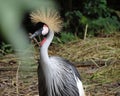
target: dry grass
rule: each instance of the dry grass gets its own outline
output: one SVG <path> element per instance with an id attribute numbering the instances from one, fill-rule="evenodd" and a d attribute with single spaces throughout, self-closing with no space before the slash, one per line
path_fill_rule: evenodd
<path id="1" fill-rule="evenodd" d="M 119 88 L 120 74 L 120 35 L 115 35 L 114 37 L 104 38 L 88 38 L 85 40 L 77 40 L 63 45 L 59 44 L 58 45 L 52 44 L 52 46 L 50 46 L 49 53 L 51 55 L 57 55 L 65 58 L 73 62 L 77 62 L 80 66 L 82 63 L 82 62 L 86 62 L 84 66 L 82 67 L 78 67 L 78 69 L 81 73 L 82 79 L 83 77 L 83 82 L 85 86 L 86 90 L 87 96 L 115 96 L 115 93 L 119 92 L 120 86 Z M 16 56 L 12 55 L 6 55 L 8 56 L 1 57 L 0 60 L 0 67 L 1 65 L 0 72 L 0 92 L 3 92 L 1 94 L 5 94 L 2 96 L 15 96 L 19 93 L 20 96 L 33 96 L 37 94 L 38 94 L 37 85 L 37 79 L 36 68 L 34 71 L 30 71 L 27 75 L 20 69 L 20 71 L 21 72 L 17 73 L 18 65 L 19 65 Z M 34 58 L 38 59 L 38 54 L 36 50 L 35 56 L 29 58 Z M 35 68 L 37 67 L 36 63 L 35 65 L 34 63 Z M 87 67 L 83 67 L 86 66 L 87 64 Z"/>
<path id="2" fill-rule="evenodd" d="M 120 59 L 120 35 L 117 35 L 117 36 L 106 38 L 95 38 L 83 40 L 77 40 L 64 45 L 60 45 L 60 47 L 58 44 L 58 48 L 54 48 L 54 51 L 52 46 L 50 53 L 53 55 L 54 53 L 56 56 L 56 54 L 68 59 L 69 60 L 75 62 L 79 62 L 88 60 L 93 59 L 100 59 L 104 60 L 103 59 L 107 61 L 107 60 L 114 59 Z"/>

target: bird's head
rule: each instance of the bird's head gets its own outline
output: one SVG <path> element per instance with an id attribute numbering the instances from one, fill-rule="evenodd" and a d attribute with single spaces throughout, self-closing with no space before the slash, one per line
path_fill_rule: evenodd
<path id="1" fill-rule="evenodd" d="M 60 32 L 60 31 L 62 28 L 62 20 L 60 16 L 60 15 L 57 10 L 53 9 L 43 9 L 45 10 L 41 9 L 36 11 L 35 11 L 30 14 L 32 22 L 36 24 L 40 22 L 44 24 L 43 27 L 38 30 L 30 37 L 31 39 L 35 37 L 36 36 L 41 35 L 45 36 L 43 35 L 47 35 L 50 31 L 56 32 Z"/>
<path id="2" fill-rule="evenodd" d="M 47 34 L 49 30 L 52 30 L 54 32 L 60 32 L 60 31 L 62 28 L 62 20 L 58 11 L 54 9 L 46 9 L 42 10 L 43 9 L 35 11 L 30 14 L 32 22 L 36 24 L 40 22 L 43 23 L 44 23 L 43 28 L 42 28 L 39 30 L 38 30 L 36 34 L 38 34 L 38 33 L 43 35 Z"/>
<path id="3" fill-rule="evenodd" d="M 30 36 L 30 39 L 32 39 L 37 36 L 39 35 L 43 35 L 43 36 L 48 34 L 49 32 L 49 27 L 48 26 L 44 24 L 42 28 L 39 29 L 34 33 Z"/>

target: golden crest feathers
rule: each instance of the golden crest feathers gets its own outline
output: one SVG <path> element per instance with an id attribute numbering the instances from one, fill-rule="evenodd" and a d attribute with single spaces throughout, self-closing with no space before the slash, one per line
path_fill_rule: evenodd
<path id="1" fill-rule="evenodd" d="M 55 32 L 59 32 L 62 28 L 62 20 L 58 12 L 58 11 L 50 9 L 45 9 L 47 10 L 38 10 L 34 12 L 33 12 L 30 14 L 32 22 L 35 23 L 41 22 L 46 24 L 50 29 L 51 30 Z"/>

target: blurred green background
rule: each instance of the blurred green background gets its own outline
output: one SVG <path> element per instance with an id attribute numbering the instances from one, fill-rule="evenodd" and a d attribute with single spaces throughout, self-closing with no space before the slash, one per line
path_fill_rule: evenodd
<path id="1" fill-rule="evenodd" d="M 30 65 L 27 65 L 32 63 L 28 63 L 26 64 L 25 62 L 29 62 L 34 61 L 30 56 L 33 56 L 32 51 L 33 50 L 31 46 L 29 41 L 29 37 L 28 32 L 27 34 L 24 28 L 23 29 L 22 23 L 25 13 L 30 12 L 36 9 L 45 8 L 57 8 L 55 4 L 52 0 L 45 0 L 47 1 L 41 0 L 0 0 L 0 35 L 1 35 L 0 37 L 7 41 L 10 45 L 6 45 L 5 43 L 2 43 L 2 45 L 0 53 L 1 55 L 5 52 L 2 53 L 2 51 L 7 50 L 4 48 L 11 47 L 11 45 L 13 49 L 15 53 L 16 53 L 20 60 L 24 61 L 24 63 L 25 64 L 21 64 L 24 66 L 25 70 L 28 69 L 29 71 L 29 66 Z M 10 51 L 9 49 L 8 51 Z"/>
<path id="2" fill-rule="evenodd" d="M 29 56 L 33 56 L 32 46 L 31 46 L 28 33 L 32 33 L 40 26 L 36 26 L 32 24 L 29 17 L 29 13 L 34 10 L 42 8 L 52 8 L 59 9 L 61 15 L 64 21 L 63 28 L 61 34 L 57 34 L 55 37 L 53 42 L 57 44 L 58 43 L 64 43 L 75 40 L 78 38 L 82 38 L 98 36 L 103 37 L 111 36 L 111 34 L 119 33 L 120 29 L 120 11 L 119 13 L 120 8 L 119 6 L 120 2 L 116 0 L 112 1 L 108 0 L 75 0 L 77 1 L 71 0 L 67 1 L 61 0 L 60 1 L 54 0 L 9 0 L 11 1 L 5 0 L 0 0 L 0 49 L 0 56 L 2 56 L 8 53 L 10 53 L 14 51 L 20 58 L 20 59 L 30 61 L 30 62 L 35 60 L 30 59 Z M 87 29 L 86 33 L 85 34 L 85 29 Z M 26 63 L 26 67 L 28 66 Z M 87 28 L 85 27 L 88 26 Z M 7 40 L 7 45 L 6 43 Z"/>

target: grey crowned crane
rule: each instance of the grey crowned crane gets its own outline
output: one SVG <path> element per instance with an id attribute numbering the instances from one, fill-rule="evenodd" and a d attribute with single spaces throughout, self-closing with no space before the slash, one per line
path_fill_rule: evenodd
<path id="1" fill-rule="evenodd" d="M 30 37 L 31 39 L 35 37 L 35 36 L 42 35 L 44 36 L 44 38 L 40 44 L 40 62 L 38 68 L 38 85 L 39 95 L 42 96 L 85 96 L 85 95 L 82 83 L 80 77 L 80 76 L 76 68 L 68 61 L 60 57 L 53 56 L 49 56 L 48 53 L 48 48 L 53 39 L 54 35 L 55 32 L 59 32 L 61 30 L 62 26 L 62 21 L 58 12 L 54 10 L 50 9 L 46 9 L 48 10 L 39 10 L 31 13 L 31 19 L 33 23 L 37 23 L 41 22 L 44 23 L 43 27 L 38 30 Z"/>

